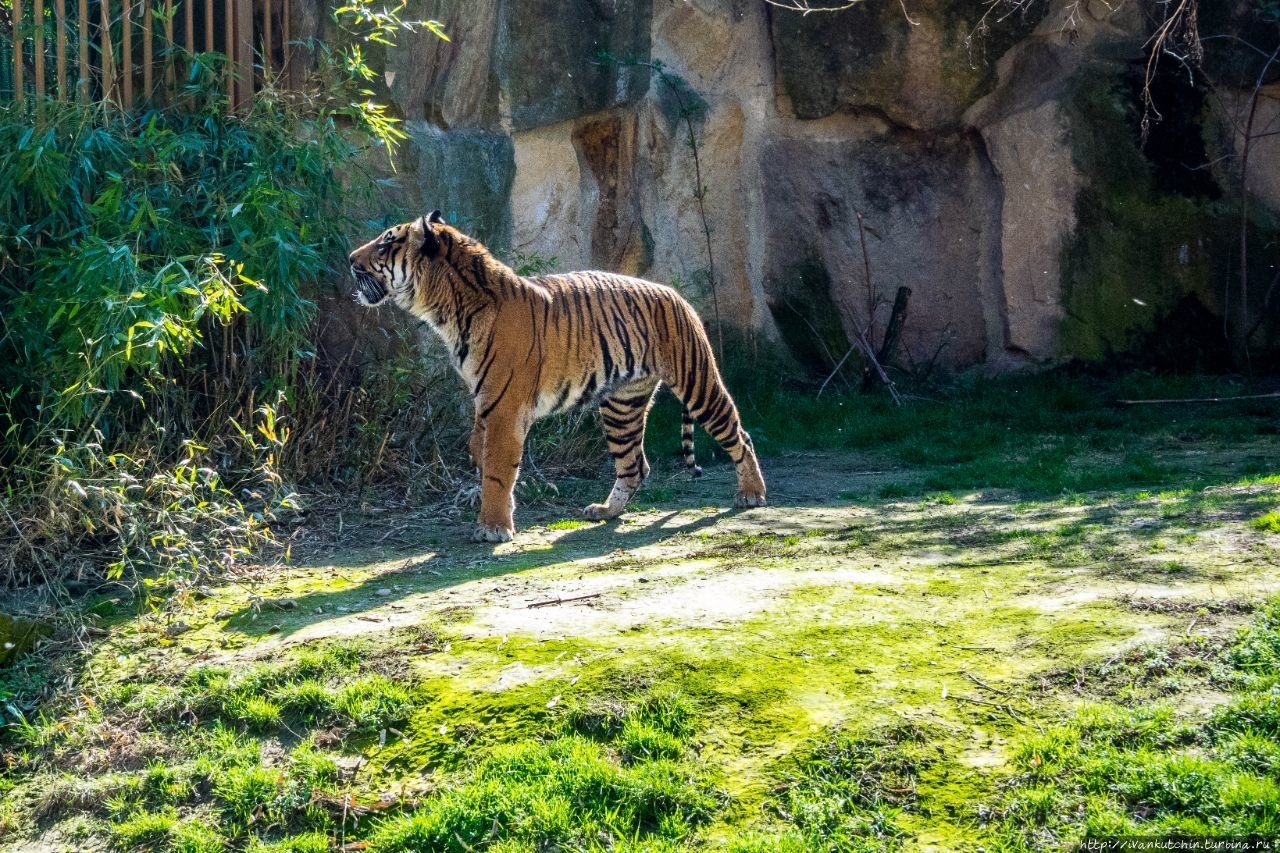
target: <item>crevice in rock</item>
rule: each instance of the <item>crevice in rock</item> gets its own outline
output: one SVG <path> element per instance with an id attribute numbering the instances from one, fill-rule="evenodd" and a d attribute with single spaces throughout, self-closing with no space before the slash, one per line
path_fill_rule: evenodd
<path id="1" fill-rule="evenodd" d="M 1204 129 L 1208 88 L 1202 78 L 1189 75 L 1186 70 L 1172 62 L 1166 62 L 1158 67 L 1149 85 L 1153 108 L 1145 145 L 1138 139 L 1143 155 L 1150 165 L 1153 188 L 1159 192 L 1213 200 L 1221 197 L 1222 191 L 1207 165 L 1210 159 L 1206 151 Z M 1135 103 L 1141 103 L 1145 76 L 1146 62 L 1130 63 L 1127 74 Z"/>
<path id="2" fill-rule="evenodd" d="M 593 266 L 632 275 L 642 275 L 652 264 L 652 241 L 645 239 L 646 228 L 642 218 L 636 175 L 637 154 L 639 146 L 639 124 L 635 114 L 611 111 L 577 121 L 572 132 L 572 141 L 584 174 L 594 178 L 596 206 L 591 236 L 591 254 Z"/>
<path id="3" fill-rule="evenodd" d="M 982 230 L 983 248 L 979 258 L 979 286 L 983 292 L 982 307 L 986 330 L 985 338 L 985 360 L 989 363 L 999 360 L 1002 355 L 1010 355 L 1021 358 L 1028 354 L 1020 348 L 1011 346 L 1007 301 L 1004 294 L 1002 224 L 1004 197 L 1002 180 L 987 148 L 986 142 L 979 130 L 971 129 L 963 134 L 974 152 L 975 182 L 980 190 L 975 196 L 988 200 L 988 212 L 976 214 L 980 229 L 983 219 L 989 227 Z"/>

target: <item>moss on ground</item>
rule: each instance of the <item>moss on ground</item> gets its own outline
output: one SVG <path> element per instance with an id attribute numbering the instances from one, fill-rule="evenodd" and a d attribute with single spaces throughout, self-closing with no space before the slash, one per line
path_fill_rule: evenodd
<path id="1" fill-rule="evenodd" d="M 1267 768 L 1277 767 L 1273 608 L 1239 639 L 1233 633 L 1280 584 L 1274 517 L 1280 496 L 1271 408 L 1160 417 L 1102 406 L 1105 394 L 1014 383 L 1021 410 L 977 390 L 959 406 L 964 423 L 989 421 L 978 440 L 952 435 L 951 418 L 913 412 L 914 438 L 867 450 L 765 459 L 774 507 L 734 513 L 714 504 L 732 495 L 732 470 L 714 465 L 700 482 L 658 474 L 651 500 L 615 523 L 574 523 L 570 504 L 551 501 L 525 511 L 515 544 L 470 545 L 432 508 L 346 520 L 344 541 L 302 549 L 295 565 L 267 567 L 189 596 L 180 608 L 138 615 L 127 601 L 94 603 L 83 643 L 63 640 L 1 673 L 0 845 L 200 851 L 326 850 L 357 842 L 369 850 L 809 850 L 1026 849 L 1071 843 L 1086 827 L 1266 829 L 1241 803 L 1273 803 Z M 869 423 L 842 422 L 865 439 L 886 425 L 867 409 Z M 1041 448 L 1053 464 L 1029 473 L 1020 468 Z M 1189 778 L 1204 783 L 1192 799 L 1177 799 Z M 597 492 L 600 482 L 560 490 Z"/>

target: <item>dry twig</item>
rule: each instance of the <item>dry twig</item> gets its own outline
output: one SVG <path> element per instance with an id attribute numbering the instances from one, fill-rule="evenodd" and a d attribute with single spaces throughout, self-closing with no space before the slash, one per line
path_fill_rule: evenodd
<path id="1" fill-rule="evenodd" d="M 765 0 L 768 4 L 778 8 L 796 12 L 806 16 L 815 12 L 835 12 L 845 10 L 859 4 L 863 0 L 846 0 L 829 5 L 815 5 L 807 0 Z"/>
<path id="2" fill-rule="evenodd" d="M 562 598 L 558 598 L 540 601 L 529 604 L 526 609 L 531 609 L 593 599 L 600 597 L 603 593 L 594 593 L 584 595 Z"/>
<path id="3" fill-rule="evenodd" d="M 947 698 L 961 702 L 993 708 L 1002 711 L 1019 723 L 1026 723 L 1025 718 L 1009 705 L 975 698 L 957 694 L 949 694 Z"/>
<path id="4" fill-rule="evenodd" d="M 1116 401 L 1124 405 L 1208 403 L 1231 402 L 1241 400 L 1252 400 L 1280 398 L 1280 391 L 1262 394 L 1234 396 L 1234 397 L 1183 398 L 1155 399 L 1124 399 Z"/>

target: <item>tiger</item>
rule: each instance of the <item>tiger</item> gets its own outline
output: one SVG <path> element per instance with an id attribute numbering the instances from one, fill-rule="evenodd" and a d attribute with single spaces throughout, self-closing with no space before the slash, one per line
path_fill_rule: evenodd
<path id="1" fill-rule="evenodd" d="M 439 211 L 393 227 L 348 255 L 358 302 L 371 308 L 390 302 L 427 324 L 446 343 L 452 364 L 474 398 L 474 418 L 469 450 L 480 472 L 480 507 L 474 542 L 507 542 L 514 536 L 514 495 L 526 437 L 534 420 L 579 407 L 598 406 L 617 479 L 606 499 L 583 509 L 585 519 L 600 520 L 618 517 L 651 470 L 643 445 L 647 417 L 659 385 L 665 383 L 684 405 L 680 444 L 686 467 L 695 478 L 703 472 L 694 459 L 693 424 L 699 422 L 735 462 L 737 507 L 765 506 L 766 488 L 752 441 L 723 382 L 702 323 L 694 308 L 672 287 L 624 275 L 592 271 L 522 277 L 493 255 L 482 243 L 445 222 Z"/>

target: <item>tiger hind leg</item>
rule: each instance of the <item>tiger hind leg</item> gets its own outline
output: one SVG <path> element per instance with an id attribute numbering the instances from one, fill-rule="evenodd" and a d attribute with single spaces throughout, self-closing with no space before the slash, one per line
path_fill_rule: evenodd
<path id="1" fill-rule="evenodd" d="M 584 517 L 591 520 L 613 518 L 621 514 L 632 496 L 650 472 L 650 466 L 645 456 L 643 442 L 647 416 L 658 384 L 656 379 L 646 379 L 623 386 L 601 404 L 600 410 L 609 449 L 615 465 L 616 480 L 606 502 L 588 505 L 583 511 Z"/>
<path id="2" fill-rule="evenodd" d="M 735 465 L 737 476 L 736 507 L 756 507 L 766 505 L 766 488 L 750 436 L 742 427 L 736 407 L 713 365 L 709 375 L 694 377 L 671 388 L 685 404 L 688 412 L 729 455 Z"/>

